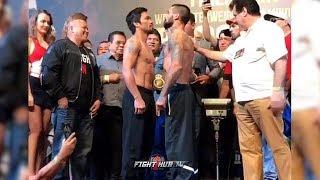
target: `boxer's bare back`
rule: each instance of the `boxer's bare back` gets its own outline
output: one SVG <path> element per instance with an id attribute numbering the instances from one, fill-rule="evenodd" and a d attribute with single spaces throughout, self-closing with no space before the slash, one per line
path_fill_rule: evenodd
<path id="1" fill-rule="evenodd" d="M 194 54 L 194 46 L 193 42 L 183 30 L 177 29 L 170 33 L 169 34 L 168 48 L 167 51 L 169 54 L 165 54 L 164 65 L 164 71 L 166 76 L 165 80 L 165 84 L 161 92 L 156 104 L 157 110 L 157 115 L 159 115 L 161 110 L 165 109 L 166 103 L 166 99 L 168 92 L 169 88 L 175 83 L 182 84 L 190 84 L 190 77 L 193 75 L 192 70 L 192 65 Z"/>
<path id="2" fill-rule="evenodd" d="M 179 65 L 180 66 L 181 64 L 181 72 L 177 75 L 176 80 L 176 81 L 172 83 L 187 84 L 189 84 L 190 80 L 190 76 L 192 75 L 192 64 L 194 53 L 193 48 L 194 50 L 194 47 L 193 42 L 185 32 L 180 30 L 175 30 L 170 36 L 167 47 L 167 53 L 165 53 L 164 63 L 163 67 L 164 65 L 165 74 L 167 74 L 173 66 Z"/>

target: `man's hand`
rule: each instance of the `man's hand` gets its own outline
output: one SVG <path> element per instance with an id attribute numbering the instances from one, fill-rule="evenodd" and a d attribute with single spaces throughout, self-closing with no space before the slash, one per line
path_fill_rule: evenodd
<path id="1" fill-rule="evenodd" d="M 201 75 L 196 78 L 196 82 L 200 82 L 201 85 L 204 85 L 209 83 L 210 77 L 207 75 Z"/>
<path id="2" fill-rule="evenodd" d="M 62 144 L 61 148 L 59 152 L 55 158 L 48 164 L 40 169 L 37 173 L 36 175 L 31 175 L 29 176 L 29 180 L 37 180 L 48 179 L 52 179 L 55 174 L 61 169 L 62 169 L 68 159 L 73 152 L 75 148 L 77 140 L 75 136 L 75 135 L 74 131 Z"/>
<path id="3" fill-rule="evenodd" d="M 99 109 L 101 104 L 100 100 L 96 100 L 91 107 L 90 110 L 92 114 L 92 117 L 96 116 L 97 113 Z"/>
<path id="4" fill-rule="evenodd" d="M 74 131 L 62 144 L 61 148 L 57 156 L 58 156 L 58 160 L 62 161 L 66 161 L 70 156 L 74 150 L 76 145 L 77 140 L 75 136 L 75 135 Z"/>
<path id="5" fill-rule="evenodd" d="M 115 84 L 119 83 L 122 78 L 123 80 L 123 78 L 122 74 L 118 73 L 112 73 L 108 75 L 104 75 L 100 76 L 100 79 L 103 84 L 107 84 L 110 83 Z M 108 77 L 105 77 L 106 76 Z"/>
<path id="6" fill-rule="evenodd" d="M 165 110 L 167 101 L 167 98 L 161 95 L 160 95 L 156 103 L 156 115 L 159 116 L 160 116 L 160 112 L 163 110 Z"/>
<path id="7" fill-rule="evenodd" d="M 122 75 L 118 73 L 113 73 L 109 75 L 109 79 L 110 83 L 116 84 L 119 83 L 122 78 Z"/>
<path id="8" fill-rule="evenodd" d="M 58 100 L 58 107 L 64 109 L 68 107 L 68 99 L 65 97 L 61 98 Z"/>
<path id="9" fill-rule="evenodd" d="M 274 114 L 275 114 L 283 110 L 285 105 L 285 99 L 283 90 L 278 90 L 280 91 L 273 91 L 273 93 L 271 97 L 271 102 L 270 107 L 269 107 Z"/>
<path id="10" fill-rule="evenodd" d="M 202 5 L 202 9 L 204 16 L 207 16 L 207 14 L 212 8 L 211 4 L 209 3 L 204 4 Z"/>
<path id="11" fill-rule="evenodd" d="M 135 114 L 143 114 L 145 112 L 146 108 L 144 100 L 140 97 L 136 98 L 135 97 L 134 104 L 135 110 Z"/>

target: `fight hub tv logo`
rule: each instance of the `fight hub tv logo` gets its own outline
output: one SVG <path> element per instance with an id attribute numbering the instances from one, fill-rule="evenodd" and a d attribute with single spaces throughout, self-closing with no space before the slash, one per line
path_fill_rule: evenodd
<path id="1" fill-rule="evenodd" d="M 150 157 L 149 161 L 135 161 L 134 164 L 134 168 L 150 168 L 155 171 L 160 170 L 161 170 L 164 168 L 182 167 L 183 166 L 188 162 L 186 161 L 165 161 L 164 157 L 157 154 Z"/>

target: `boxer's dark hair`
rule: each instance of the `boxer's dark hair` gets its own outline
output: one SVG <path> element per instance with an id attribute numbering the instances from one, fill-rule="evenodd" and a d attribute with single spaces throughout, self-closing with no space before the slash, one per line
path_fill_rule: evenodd
<path id="1" fill-rule="evenodd" d="M 134 24 L 135 23 L 141 23 L 140 18 L 141 20 L 141 15 L 143 12 L 147 12 L 147 9 L 143 7 L 138 7 L 134 9 L 127 14 L 126 19 L 126 20 L 128 27 L 132 33 L 133 34 L 134 34 L 136 30 Z"/>
<path id="2" fill-rule="evenodd" d="M 256 0 L 232 0 L 230 4 L 229 3 L 229 8 L 232 12 L 234 6 L 237 13 L 241 13 L 245 7 L 247 10 L 248 14 L 255 16 L 261 16 L 260 9 L 259 5 Z"/>
<path id="3" fill-rule="evenodd" d="M 187 24 L 190 18 L 190 14 L 191 12 L 189 7 L 183 4 L 173 4 L 172 7 L 174 7 L 174 8 L 178 13 L 180 15 L 181 21 L 185 24 Z"/>
<path id="4" fill-rule="evenodd" d="M 120 31 L 115 31 L 111 32 L 108 36 L 108 42 L 112 43 L 114 38 L 114 35 L 122 35 L 126 40 L 126 36 L 124 32 Z"/>
<path id="5" fill-rule="evenodd" d="M 195 23 L 195 15 L 192 13 L 190 13 L 190 19 L 189 20 L 192 24 Z"/>
<path id="6" fill-rule="evenodd" d="M 161 44 L 161 36 L 157 29 L 153 29 L 152 31 L 148 33 L 148 35 L 152 34 L 156 35 L 159 39 L 160 46 Z"/>

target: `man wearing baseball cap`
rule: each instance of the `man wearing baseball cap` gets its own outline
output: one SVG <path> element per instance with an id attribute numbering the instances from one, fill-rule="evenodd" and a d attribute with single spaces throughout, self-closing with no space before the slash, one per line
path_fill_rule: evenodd
<path id="1" fill-rule="evenodd" d="M 230 27 L 230 29 L 232 37 L 233 40 L 237 39 L 240 35 L 241 30 L 242 31 L 239 26 L 236 22 L 234 18 L 226 20 L 226 25 L 227 23 Z"/>

